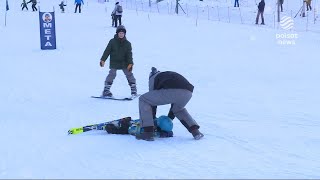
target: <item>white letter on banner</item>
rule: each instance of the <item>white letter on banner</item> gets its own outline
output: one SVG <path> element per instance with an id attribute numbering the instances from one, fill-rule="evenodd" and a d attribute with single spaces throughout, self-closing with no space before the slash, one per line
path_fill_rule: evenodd
<path id="1" fill-rule="evenodd" d="M 53 45 L 49 42 L 46 42 L 45 46 L 51 46 Z"/>
<path id="2" fill-rule="evenodd" d="M 51 29 L 45 29 L 45 34 L 51 34 Z"/>
<path id="3" fill-rule="evenodd" d="M 46 28 L 51 28 L 52 26 L 52 24 L 50 23 L 43 23 L 43 27 Z"/>
<path id="4" fill-rule="evenodd" d="M 43 37 L 46 37 L 49 42 L 51 35 L 46 35 Z"/>

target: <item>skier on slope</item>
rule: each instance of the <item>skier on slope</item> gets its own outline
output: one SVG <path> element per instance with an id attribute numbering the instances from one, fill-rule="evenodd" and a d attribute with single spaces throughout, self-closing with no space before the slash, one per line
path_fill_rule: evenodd
<path id="1" fill-rule="evenodd" d="M 28 8 L 27 5 L 26 0 L 23 0 L 22 5 L 21 3 L 22 10 L 23 12 L 24 8 L 26 8 L 28 12 Z"/>
<path id="2" fill-rule="evenodd" d="M 141 127 L 141 123 L 140 119 L 135 120 L 131 120 L 131 118 L 124 118 L 119 120 L 111 121 L 105 126 L 105 130 L 110 134 L 128 134 L 136 136 L 137 135 L 141 134 L 145 130 Z M 173 131 L 172 133 L 173 126 L 172 119 L 171 119 L 167 116 L 160 116 L 159 118 L 155 118 L 153 122 L 155 127 L 153 133 L 155 137 L 159 137 L 163 138 L 168 137 L 173 137 Z"/>
<path id="3" fill-rule="evenodd" d="M 64 13 L 65 11 L 64 5 L 65 7 L 66 5 L 65 6 L 64 1 L 61 1 L 60 5 L 59 3 L 60 10 L 61 8 L 61 13 Z"/>
<path id="4" fill-rule="evenodd" d="M 137 93 L 136 80 L 132 72 L 133 67 L 132 50 L 131 43 L 127 40 L 126 35 L 126 31 L 125 26 L 121 25 L 119 26 L 118 26 L 116 30 L 116 34 L 114 36 L 109 42 L 100 60 L 100 67 L 104 67 L 106 59 L 110 56 L 110 67 L 109 65 L 110 70 L 108 76 L 106 77 L 104 89 L 102 95 L 102 96 L 109 97 L 113 97 L 112 93 L 111 93 L 110 89 L 116 76 L 117 70 L 122 70 L 126 77 L 129 85 L 131 89 L 131 95 L 136 97 Z"/>

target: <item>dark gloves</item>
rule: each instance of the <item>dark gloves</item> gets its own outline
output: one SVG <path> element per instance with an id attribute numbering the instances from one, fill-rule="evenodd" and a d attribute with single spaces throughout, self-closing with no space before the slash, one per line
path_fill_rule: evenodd
<path id="1" fill-rule="evenodd" d="M 100 61 L 100 67 L 104 67 L 105 61 L 101 60 Z"/>
<path id="2" fill-rule="evenodd" d="M 133 68 L 133 64 L 129 64 L 127 67 L 127 69 L 130 73 L 131 72 Z"/>
<path id="3" fill-rule="evenodd" d="M 165 131 L 160 131 L 160 138 L 174 137 L 173 136 L 173 131 L 167 131 L 169 132 Z"/>

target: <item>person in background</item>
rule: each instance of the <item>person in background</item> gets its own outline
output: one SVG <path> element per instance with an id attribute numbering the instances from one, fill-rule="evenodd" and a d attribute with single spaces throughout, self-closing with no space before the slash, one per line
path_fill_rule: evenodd
<path id="1" fill-rule="evenodd" d="M 84 3 L 83 0 L 75 0 L 75 3 L 74 4 L 76 5 L 75 10 L 75 14 L 77 11 L 77 9 L 79 9 L 79 13 L 81 13 L 81 5 L 85 4 Z"/>
<path id="2" fill-rule="evenodd" d="M 123 11 L 122 6 L 118 3 L 120 2 L 116 2 L 115 5 L 115 7 L 113 11 L 112 10 L 112 15 L 116 16 L 115 17 L 115 27 L 119 26 L 118 25 L 118 21 L 119 21 L 119 25 L 122 25 L 122 21 L 121 20 Z"/>
<path id="3" fill-rule="evenodd" d="M 22 5 L 21 3 L 22 10 L 23 12 L 24 8 L 26 8 L 28 12 L 28 8 L 27 5 L 26 0 L 23 0 Z"/>
<path id="4" fill-rule="evenodd" d="M 266 1 L 262 0 L 261 1 L 258 5 L 258 11 L 256 19 L 256 24 L 258 24 L 260 15 L 261 15 L 262 22 L 261 25 L 265 25 L 264 20 L 264 16 L 263 15 L 265 6 L 265 2 Z"/>
<path id="5" fill-rule="evenodd" d="M 32 9 L 33 11 L 37 11 L 36 4 L 37 6 L 37 0 L 31 0 L 26 4 L 31 3 L 32 3 Z"/>
<path id="6" fill-rule="evenodd" d="M 284 0 L 279 0 L 281 11 L 282 13 L 283 11 L 283 6 Z"/>
<path id="7" fill-rule="evenodd" d="M 62 13 L 66 12 L 65 11 L 64 5 L 65 7 L 66 5 L 65 6 L 64 1 L 61 1 L 61 3 L 59 5 L 60 8 Z"/>

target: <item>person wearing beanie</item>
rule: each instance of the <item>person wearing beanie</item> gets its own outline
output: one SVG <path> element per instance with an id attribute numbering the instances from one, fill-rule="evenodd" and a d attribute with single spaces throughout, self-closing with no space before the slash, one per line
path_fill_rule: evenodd
<path id="1" fill-rule="evenodd" d="M 139 97 L 139 113 L 141 122 L 141 126 L 145 131 L 135 137 L 136 139 L 140 139 L 148 141 L 153 141 L 154 139 L 153 130 L 155 129 L 153 119 L 155 119 L 156 115 L 157 106 L 171 104 L 171 107 L 168 114 L 168 118 L 174 119 L 176 116 L 180 121 L 193 136 L 197 140 L 201 139 L 204 135 L 199 131 L 200 126 L 197 123 L 191 116 L 185 108 L 186 105 L 189 101 L 191 99 L 194 87 L 187 79 L 178 73 L 170 71 L 160 72 L 153 66 L 149 75 L 149 92 L 144 94 Z"/>
<path id="2" fill-rule="evenodd" d="M 137 96 L 137 93 L 136 80 L 132 72 L 133 66 L 132 50 L 131 43 L 127 40 L 126 35 L 126 29 L 123 25 L 119 25 L 116 30 L 116 34 L 114 36 L 109 42 L 100 60 L 100 67 L 104 67 L 106 59 L 110 56 L 110 64 L 109 68 L 110 68 L 108 76 L 106 77 L 104 89 L 102 95 L 103 96 L 107 97 L 111 97 L 113 96 L 110 90 L 112 83 L 113 85 L 113 80 L 115 79 L 117 70 L 122 70 L 124 73 L 127 79 L 129 85 L 131 89 L 131 95 L 133 96 Z"/>
<path id="3" fill-rule="evenodd" d="M 115 5 L 115 7 L 111 14 L 112 18 L 113 18 L 113 22 L 112 25 L 113 23 L 116 28 L 118 26 L 118 22 L 119 20 L 119 25 L 122 25 L 121 20 L 123 11 L 122 6 L 118 3 L 120 2 L 116 2 Z"/>

